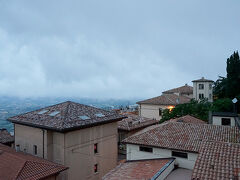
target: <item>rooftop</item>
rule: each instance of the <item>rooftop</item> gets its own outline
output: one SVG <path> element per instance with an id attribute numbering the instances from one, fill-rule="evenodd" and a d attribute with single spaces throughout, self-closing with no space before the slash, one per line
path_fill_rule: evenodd
<path id="1" fill-rule="evenodd" d="M 206 79 L 203 77 L 200 79 L 194 80 L 191 82 L 215 82 L 212 80 Z"/>
<path id="2" fill-rule="evenodd" d="M 125 143 L 130 144 L 134 144 L 143 145 L 162 148 L 192 152 L 199 152 L 202 142 L 205 140 L 214 141 L 231 142 L 235 143 L 240 141 L 240 133 L 237 127 L 220 126 L 207 124 L 182 123 L 178 122 L 168 122 L 146 128 L 131 136 L 122 141 Z"/>
<path id="3" fill-rule="evenodd" d="M 62 103 L 47 107 L 37 110 L 23 114 L 12 117 L 11 116 L 8 120 L 14 123 L 19 124 L 47 129 L 56 131 L 63 132 L 80 129 L 108 123 L 115 122 L 125 118 L 125 116 L 120 115 L 112 111 L 108 111 L 90 106 L 85 105 L 68 101 Z"/>
<path id="4" fill-rule="evenodd" d="M 180 96 L 173 94 L 163 94 L 163 95 L 156 97 L 141 101 L 137 102 L 137 104 L 145 104 L 162 105 L 173 105 L 182 104 L 190 102 L 191 98 L 189 98 L 184 96 Z"/>
<path id="5" fill-rule="evenodd" d="M 167 122 L 180 122 L 187 123 L 191 123 L 200 124 L 198 123 L 202 124 L 206 124 L 206 122 L 202 120 L 189 115 L 185 115 L 185 116 L 180 117 L 168 120 Z"/>
<path id="6" fill-rule="evenodd" d="M 12 136 L 11 135 L 6 129 L 0 129 L 0 143 L 4 144 L 9 143 L 15 142 L 14 141 L 14 137 Z"/>
<path id="7" fill-rule="evenodd" d="M 163 92 L 165 94 L 177 93 L 184 94 L 193 94 L 193 87 L 186 84 L 185 85 L 180 87 L 171 89 Z"/>
<path id="8" fill-rule="evenodd" d="M 31 155 L 25 154 L 21 152 L 17 152 L 13 149 L 4 145 L 0 144 L 0 179 L 9 180 L 14 180 L 12 179 L 21 180 L 36 180 L 51 176 L 59 173 L 62 171 L 66 170 L 67 168 L 61 165 L 42 159 Z"/>
<path id="9" fill-rule="evenodd" d="M 236 117 L 239 115 L 237 113 L 229 112 L 212 112 L 212 116 L 216 116 L 225 117 Z"/>
<path id="10" fill-rule="evenodd" d="M 153 119 L 147 118 L 132 114 L 128 114 L 125 116 L 129 116 L 128 117 L 118 122 L 118 129 L 121 130 L 129 131 L 134 130 L 141 128 L 142 128 L 152 125 L 157 124 L 159 121 Z"/>
<path id="11" fill-rule="evenodd" d="M 165 170 L 165 167 L 171 164 L 174 160 L 174 158 L 166 158 L 164 159 L 152 159 L 127 161 L 127 162 L 119 164 L 118 166 L 106 174 L 102 179 L 105 180 L 119 180 L 146 179 L 154 179 L 158 177 L 163 170 Z"/>
<path id="12" fill-rule="evenodd" d="M 202 148 L 201 146 L 200 152 L 196 161 L 192 176 L 192 180 L 204 179 L 208 180 L 217 179 L 240 179 L 240 144 L 227 143 L 219 142 L 204 142 Z"/>

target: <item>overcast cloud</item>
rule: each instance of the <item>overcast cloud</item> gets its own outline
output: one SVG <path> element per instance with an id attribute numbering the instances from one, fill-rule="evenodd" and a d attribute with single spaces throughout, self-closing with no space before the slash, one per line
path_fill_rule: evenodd
<path id="1" fill-rule="evenodd" d="M 0 0 L 0 95 L 5 95 L 25 97 L 40 96 L 69 96 L 103 98 L 142 98 L 160 95 L 162 91 L 186 84 L 192 85 L 191 80 L 199 78 L 203 76 L 210 79 L 216 80 L 219 75 L 225 75 L 226 60 L 235 50 L 239 50 L 240 36 L 240 16 L 239 12 L 240 0 L 170 0 L 166 1 L 160 0 L 153 1 L 129 0 L 110 1 L 102 0 L 77 1 L 71 0 L 62 1 L 56 0 L 43 0 L 39 1 L 25 0 Z"/>

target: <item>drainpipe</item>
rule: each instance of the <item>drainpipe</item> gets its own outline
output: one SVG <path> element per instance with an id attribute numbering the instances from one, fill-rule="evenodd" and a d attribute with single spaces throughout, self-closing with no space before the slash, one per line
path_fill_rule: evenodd
<path id="1" fill-rule="evenodd" d="M 44 158 L 44 136 L 45 132 L 43 128 L 42 130 L 43 134 L 43 160 Z"/>

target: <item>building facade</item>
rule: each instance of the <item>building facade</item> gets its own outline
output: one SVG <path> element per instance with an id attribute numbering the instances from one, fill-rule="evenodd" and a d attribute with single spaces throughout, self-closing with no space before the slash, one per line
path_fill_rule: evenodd
<path id="1" fill-rule="evenodd" d="M 57 105 L 48 107 L 22 115 L 16 116 L 8 119 L 14 123 L 15 135 L 15 146 L 17 150 L 25 152 L 69 167 L 68 171 L 61 174 L 60 179 L 66 179 L 70 180 L 81 179 L 99 179 L 110 170 L 116 166 L 117 162 L 117 156 L 118 152 L 117 147 L 118 136 L 117 131 L 118 126 L 116 122 L 124 117 L 112 112 L 110 112 L 96 108 L 71 102 L 66 102 Z M 43 124 L 39 124 L 40 121 Z"/>
<path id="2" fill-rule="evenodd" d="M 203 77 L 200 79 L 191 81 L 193 82 L 193 98 L 198 101 L 203 100 L 201 99 L 206 99 L 210 102 L 213 102 L 213 85 L 214 81 L 206 79 Z"/>

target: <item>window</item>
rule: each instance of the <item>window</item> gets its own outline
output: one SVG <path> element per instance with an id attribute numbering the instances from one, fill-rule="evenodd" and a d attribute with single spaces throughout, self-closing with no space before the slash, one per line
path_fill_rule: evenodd
<path id="1" fill-rule="evenodd" d="M 37 146 L 35 144 L 33 147 L 33 151 L 34 155 L 37 155 Z"/>
<path id="2" fill-rule="evenodd" d="M 94 172 L 97 173 L 98 171 L 98 164 L 95 164 L 94 167 Z"/>
<path id="3" fill-rule="evenodd" d="M 222 125 L 230 126 L 231 125 L 231 121 L 230 118 L 222 118 Z"/>
<path id="4" fill-rule="evenodd" d="M 204 94 L 199 94 L 199 99 L 204 99 Z"/>
<path id="5" fill-rule="evenodd" d="M 173 151 L 172 152 L 172 156 L 184 158 L 188 159 L 186 158 L 188 158 L 188 154 L 183 152 Z"/>
<path id="6" fill-rule="evenodd" d="M 16 145 L 16 151 L 19 152 L 20 150 L 20 145 Z"/>
<path id="7" fill-rule="evenodd" d="M 98 144 L 96 142 L 94 145 L 94 152 L 95 154 L 98 153 Z"/>
<path id="8" fill-rule="evenodd" d="M 204 84 L 199 84 L 199 89 L 204 89 Z"/>
<path id="9" fill-rule="evenodd" d="M 209 90 L 213 89 L 212 88 L 212 84 L 209 84 Z"/>
<path id="10" fill-rule="evenodd" d="M 162 110 L 163 109 L 159 108 L 159 116 L 163 115 L 162 114 Z"/>
<path id="11" fill-rule="evenodd" d="M 153 151 L 153 149 L 149 147 L 147 147 L 139 146 L 139 151 L 148 152 L 152 153 Z"/>

